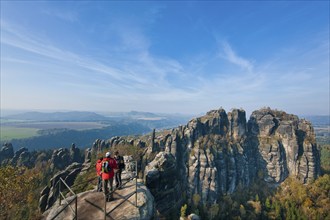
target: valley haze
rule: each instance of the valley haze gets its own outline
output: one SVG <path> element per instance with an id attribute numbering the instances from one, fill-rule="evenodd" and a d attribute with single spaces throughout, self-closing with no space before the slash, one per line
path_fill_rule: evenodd
<path id="1" fill-rule="evenodd" d="M 0 141 L 2 146 L 7 142 L 11 142 L 15 149 L 26 147 L 30 149 L 47 149 L 52 148 L 67 147 L 74 143 L 84 148 L 90 147 L 95 140 L 100 139 L 109 139 L 115 136 L 132 135 L 139 135 L 149 133 L 154 129 L 159 130 L 173 128 L 181 125 L 185 125 L 191 120 L 200 115 L 171 114 L 133 111 L 127 112 L 107 112 L 100 113 L 81 111 L 67 111 L 45 112 L 29 111 L 25 112 L 7 111 L 5 115 L 1 115 L 0 127 L 1 131 Z M 300 118 L 304 118 L 312 122 L 317 136 L 323 136 L 323 142 L 327 143 L 330 137 L 329 128 L 330 130 L 330 116 L 309 115 L 311 116 L 300 116 Z M 250 117 L 246 114 L 247 121 Z"/>
<path id="2" fill-rule="evenodd" d="M 6 115 L 1 117 L 1 136 L 0 141 L 2 146 L 7 142 L 12 143 L 15 149 L 23 147 L 31 149 L 47 149 L 52 148 L 67 147 L 74 143 L 83 148 L 91 146 L 96 139 L 108 139 L 115 136 L 144 134 L 152 131 L 152 129 L 162 129 L 175 127 L 181 124 L 186 124 L 193 116 L 180 114 L 164 114 L 145 112 L 136 112 L 138 111 L 108 113 L 100 114 L 92 112 L 73 111 L 61 112 L 39 112 L 33 111 Z"/>

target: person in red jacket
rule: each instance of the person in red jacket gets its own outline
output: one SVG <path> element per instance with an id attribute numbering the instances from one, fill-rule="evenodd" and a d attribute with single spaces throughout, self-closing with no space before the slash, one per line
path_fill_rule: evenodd
<path id="1" fill-rule="evenodd" d="M 97 160 L 96 167 L 96 173 L 98 177 L 97 192 L 102 192 L 102 177 L 101 173 L 102 169 L 102 163 L 103 157 L 101 157 Z"/>
<path id="2" fill-rule="evenodd" d="M 107 197 L 107 201 L 109 201 L 111 197 L 111 194 L 110 196 L 108 195 L 109 193 L 108 185 L 110 184 L 110 191 L 113 191 L 113 185 L 114 169 L 118 169 L 116 161 L 111 157 L 111 153 L 109 152 L 107 152 L 105 156 L 107 157 L 103 158 L 102 165 L 102 172 L 103 186 L 103 190 Z"/>

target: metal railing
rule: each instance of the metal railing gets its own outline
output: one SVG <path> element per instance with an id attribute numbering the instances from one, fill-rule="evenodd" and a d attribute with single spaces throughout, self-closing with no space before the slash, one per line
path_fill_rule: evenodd
<path id="1" fill-rule="evenodd" d="M 74 188 L 81 184 L 94 181 L 97 177 L 92 178 L 75 185 L 70 188 L 62 178 L 60 176 L 60 180 L 58 181 L 59 197 L 59 204 L 61 207 L 62 199 L 66 204 L 59 210 L 55 216 L 50 219 L 53 220 L 57 217 L 68 207 L 69 207 L 73 214 L 73 219 L 76 220 L 78 219 L 78 209 L 77 207 L 78 199 L 77 195 L 73 192 L 72 188 Z M 104 218 L 105 220 L 107 216 L 111 218 L 109 213 L 111 213 L 118 208 L 124 203 L 132 196 L 135 194 L 135 207 L 137 207 L 137 180 L 138 176 L 137 167 L 137 161 L 134 161 L 135 165 L 135 175 L 131 177 L 125 182 L 121 185 L 124 186 L 135 178 L 135 191 L 124 197 L 122 197 L 124 201 L 122 201 L 114 207 L 114 208 L 107 212 L 107 200 L 108 196 L 113 197 L 113 195 L 118 189 L 117 187 L 115 190 L 111 191 L 107 194 L 103 193 L 104 195 Z M 68 200 L 63 193 L 64 190 L 68 190 L 73 196 L 73 197 L 69 202 Z M 62 189 L 61 185 L 63 184 L 66 187 Z M 70 205 L 74 202 L 74 208 Z M 86 201 L 90 203 L 90 202 L 85 199 Z"/>
<path id="2" fill-rule="evenodd" d="M 135 177 L 129 178 L 130 179 L 123 184 L 121 185 L 123 186 L 130 182 L 135 178 L 135 191 L 131 193 L 127 196 L 124 199 L 124 200 L 117 205 L 111 210 L 108 213 L 107 210 L 106 206 L 107 202 L 107 199 L 109 196 L 112 197 L 114 193 L 119 189 L 117 187 L 115 190 L 111 191 L 107 194 L 104 192 L 104 220 L 106 220 L 106 217 L 112 212 L 119 207 L 125 202 L 133 195 L 135 194 L 135 207 L 137 207 L 137 179 L 138 175 L 137 168 L 137 161 L 133 161 L 135 162 Z"/>
<path id="3" fill-rule="evenodd" d="M 66 206 L 65 204 L 60 210 L 51 220 L 53 220 L 68 207 L 69 207 L 72 212 L 74 215 L 73 219 L 76 220 L 77 220 L 77 196 L 72 190 L 65 182 L 60 176 L 60 180 L 58 181 L 59 187 L 59 205 L 61 205 L 62 199 L 66 202 Z M 73 194 L 73 198 L 69 201 L 67 201 L 66 197 L 64 195 L 61 191 L 63 189 L 61 188 L 62 182 L 66 188 Z M 75 208 L 73 209 L 70 204 L 74 201 L 75 203 Z"/>

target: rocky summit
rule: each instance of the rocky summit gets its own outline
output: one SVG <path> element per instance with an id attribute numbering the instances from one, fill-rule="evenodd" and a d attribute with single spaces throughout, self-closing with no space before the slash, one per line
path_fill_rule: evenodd
<path id="1" fill-rule="evenodd" d="M 293 115 L 281 111 L 265 108 L 253 112 L 248 122 L 245 111 L 241 109 L 235 109 L 228 113 L 223 109 L 209 111 L 205 116 L 193 119 L 186 125 L 171 130 L 167 130 L 146 135 L 133 140 L 117 137 L 109 141 L 111 147 L 118 145 L 130 143 L 147 149 L 141 161 L 141 169 L 146 185 L 154 196 L 157 210 L 164 214 L 178 209 L 185 199 L 192 201 L 194 195 L 198 193 L 204 205 L 216 203 L 220 195 L 234 192 L 240 186 L 247 186 L 257 179 L 261 179 L 271 185 L 276 186 L 290 176 L 297 178 L 304 183 L 308 183 L 316 178 L 320 173 L 320 158 L 315 139 L 314 131 L 310 122 Z"/>

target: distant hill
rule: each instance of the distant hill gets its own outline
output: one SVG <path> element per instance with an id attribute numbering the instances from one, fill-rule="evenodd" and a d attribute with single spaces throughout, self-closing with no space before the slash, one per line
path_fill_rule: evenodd
<path id="1" fill-rule="evenodd" d="M 103 115 L 110 117 L 114 117 L 127 118 L 133 119 L 150 118 L 165 118 L 174 116 L 174 114 L 163 114 L 147 112 L 135 111 L 131 111 L 129 112 L 116 112 L 104 113 Z"/>
<path id="2" fill-rule="evenodd" d="M 10 115 L 2 118 L 9 119 L 22 120 L 43 121 L 101 121 L 108 120 L 109 118 L 93 112 L 69 111 L 71 112 L 55 112 L 51 113 L 35 112 L 30 112 L 22 113 L 14 115 Z"/>
<path id="3" fill-rule="evenodd" d="M 9 129 L 9 136 L 16 136 L 10 133 L 21 132 L 14 129 L 38 129 L 38 135 L 34 137 L 0 140 L 0 145 L 10 141 L 16 147 L 26 147 L 30 149 L 40 149 L 57 148 L 70 145 L 70 143 L 75 143 L 79 146 L 90 146 L 92 142 L 98 139 L 105 139 L 120 135 L 141 134 L 149 132 L 153 129 L 158 129 L 172 128 L 184 124 L 191 119 L 189 116 L 169 114 L 159 114 L 147 112 L 141 112 L 133 111 L 129 112 L 107 113 L 100 113 L 76 111 L 64 112 L 37 112 L 33 111 L 29 112 L 9 115 L 1 118 L 0 124 L 2 129 Z M 90 125 L 87 123 L 94 123 L 97 125 L 103 125 L 98 128 L 94 124 Z"/>
<path id="4" fill-rule="evenodd" d="M 330 124 L 330 115 L 303 115 L 305 116 L 301 116 L 301 118 L 304 118 L 311 122 L 315 126 L 329 126 Z"/>
<path id="5" fill-rule="evenodd" d="M 151 129 L 139 123 L 132 122 L 130 123 L 122 123 L 124 124 L 115 123 L 106 127 L 99 129 L 94 129 L 78 131 L 76 130 L 63 129 L 59 129 L 49 130 L 43 131 L 44 135 L 29 138 L 21 139 L 12 139 L 10 142 L 16 150 L 22 147 L 25 147 L 31 150 L 38 150 L 53 149 L 67 146 L 71 146 L 72 143 L 74 143 L 81 148 L 90 147 L 96 139 L 109 139 L 114 136 L 120 136 L 142 134 L 149 133 Z M 1 143 L 2 146 L 5 143 Z"/>

